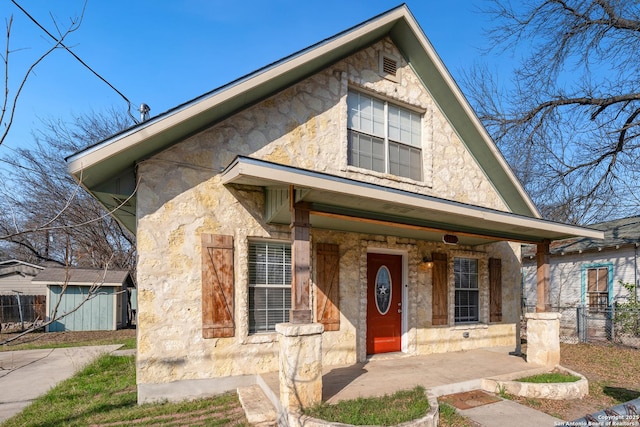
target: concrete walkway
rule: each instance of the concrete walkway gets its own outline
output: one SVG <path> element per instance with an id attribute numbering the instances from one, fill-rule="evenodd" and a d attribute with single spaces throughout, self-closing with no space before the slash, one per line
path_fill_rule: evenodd
<path id="1" fill-rule="evenodd" d="M 27 406 L 36 398 L 44 394 L 57 384 L 73 375 L 79 370 L 103 354 L 112 352 L 118 349 L 122 345 L 109 345 L 105 346 L 94 346 L 0 352 L 0 423 L 18 413 Z"/>
<path id="2" fill-rule="evenodd" d="M 323 400 L 331 403 L 363 397 L 381 396 L 420 385 L 439 396 L 481 389 L 482 379 L 504 376 L 515 378 L 538 373 L 544 367 L 526 363 L 523 358 L 508 354 L 513 348 L 492 348 L 419 356 L 409 356 L 399 353 L 374 356 L 364 363 L 346 366 L 325 366 L 323 378 Z M 514 425 L 525 427 L 549 427 L 561 424 L 561 420 L 511 401 L 495 398 L 496 402 L 457 411 L 483 427 L 500 427 Z M 278 372 L 261 375 L 265 382 L 277 396 L 279 392 Z"/>
<path id="3" fill-rule="evenodd" d="M 564 421 L 528 407 L 509 400 L 501 400 L 498 402 L 490 403 L 470 409 L 460 410 L 457 412 L 484 427 L 501 427 L 506 426 L 531 427 L 553 427 L 564 423 Z"/>

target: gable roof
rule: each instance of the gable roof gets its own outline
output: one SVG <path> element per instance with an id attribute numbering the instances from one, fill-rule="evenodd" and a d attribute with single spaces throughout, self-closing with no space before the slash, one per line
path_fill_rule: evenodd
<path id="1" fill-rule="evenodd" d="M 109 210 L 117 209 L 113 214 L 126 228 L 135 232 L 136 223 L 135 212 L 135 164 L 141 161 L 308 77 L 385 37 L 390 37 L 425 86 L 484 171 L 512 213 L 540 219 L 540 214 L 489 136 L 406 5 L 401 5 L 345 31 L 276 62 L 91 146 L 67 158 L 69 170 L 83 186 Z"/>
<path id="2" fill-rule="evenodd" d="M 125 284 L 129 287 L 135 287 L 129 272 L 125 270 L 80 269 L 52 267 L 48 267 L 41 272 L 31 281 L 35 284 L 54 285 L 88 286 L 95 285 L 120 287 Z"/>
<path id="3" fill-rule="evenodd" d="M 44 267 L 32 264 L 22 261 L 14 259 L 9 260 L 0 261 L 0 276 L 6 276 L 11 274 L 13 275 L 18 274 L 24 276 L 36 276 L 38 272 L 44 269 Z"/>
<path id="4" fill-rule="evenodd" d="M 571 253 L 579 253 L 589 251 L 599 251 L 603 249 L 617 248 L 632 245 L 636 247 L 640 245 L 640 216 L 634 216 L 590 225 L 589 228 L 604 232 L 604 239 L 596 239 L 589 237 L 577 237 L 560 240 L 551 243 L 550 248 L 550 253 L 560 255 Z M 535 247 L 525 247 L 522 253 L 523 257 L 528 257 L 535 256 Z"/>

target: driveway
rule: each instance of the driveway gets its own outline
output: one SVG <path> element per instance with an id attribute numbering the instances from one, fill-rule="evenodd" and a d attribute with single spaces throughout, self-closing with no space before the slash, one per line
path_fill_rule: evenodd
<path id="1" fill-rule="evenodd" d="M 94 346 L 0 352 L 0 423 L 18 413 L 36 398 L 44 394 L 58 383 L 68 378 L 102 354 L 110 353 L 118 349 L 122 345 L 109 345 L 105 346 Z"/>

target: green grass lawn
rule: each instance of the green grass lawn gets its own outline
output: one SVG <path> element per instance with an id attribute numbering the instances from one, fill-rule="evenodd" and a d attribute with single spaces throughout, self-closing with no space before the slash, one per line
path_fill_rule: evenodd
<path id="1" fill-rule="evenodd" d="M 134 357 L 104 355 L 71 378 L 63 382 L 35 401 L 22 412 L 4 423 L 2 427 L 25 426 L 39 427 L 68 426 L 163 426 L 249 426 L 235 393 L 222 395 L 215 398 L 181 403 L 172 403 L 137 405 L 137 396 L 135 380 L 135 364 Z"/>
<path id="2" fill-rule="evenodd" d="M 392 395 L 386 395 L 382 397 L 368 398 L 361 398 L 330 404 L 325 403 L 304 411 L 307 415 L 327 421 L 356 425 L 380 425 L 384 426 L 395 425 L 408 421 L 424 417 L 429 409 L 429 403 L 423 387 L 418 386 L 413 389 L 397 392 Z"/>
<path id="3" fill-rule="evenodd" d="M 575 382 L 581 379 L 577 376 L 559 372 L 551 372 L 520 378 L 514 381 L 536 383 L 560 383 Z"/>

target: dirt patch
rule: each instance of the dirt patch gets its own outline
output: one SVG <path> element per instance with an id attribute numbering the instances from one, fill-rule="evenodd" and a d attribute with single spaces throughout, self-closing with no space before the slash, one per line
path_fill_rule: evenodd
<path id="1" fill-rule="evenodd" d="M 640 372 L 640 350 L 632 348 L 608 344 L 561 344 L 561 365 L 584 375 L 589 380 L 589 395 L 581 399 L 558 401 L 547 399 L 539 399 L 512 397 L 514 401 L 567 421 L 571 421 L 615 405 L 640 397 L 640 386 L 635 373 Z"/>
<path id="2" fill-rule="evenodd" d="M 14 350 L 18 347 L 25 345 L 50 346 L 55 346 L 78 343 L 85 345 L 100 345 L 108 343 L 113 343 L 122 340 L 136 337 L 136 329 L 122 329 L 114 331 L 79 331 L 57 332 L 31 332 L 11 342 L 0 347 L 0 351 Z M 0 333 L 0 343 L 6 340 L 18 336 L 19 332 L 13 333 Z"/>

